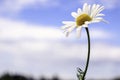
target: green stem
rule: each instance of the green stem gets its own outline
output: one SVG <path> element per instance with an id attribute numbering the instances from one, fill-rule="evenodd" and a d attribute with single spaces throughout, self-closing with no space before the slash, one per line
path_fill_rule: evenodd
<path id="1" fill-rule="evenodd" d="M 82 80 L 85 80 L 85 78 L 88 68 L 90 57 L 90 37 L 88 28 L 85 28 L 87 33 L 88 41 L 88 52 L 86 65 L 83 76 Z"/>

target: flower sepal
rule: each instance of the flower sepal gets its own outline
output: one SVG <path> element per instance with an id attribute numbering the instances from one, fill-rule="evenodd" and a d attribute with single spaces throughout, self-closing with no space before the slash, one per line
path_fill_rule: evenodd
<path id="1" fill-rule="evenodd" d="M 78 80 L 83 80 L 83 77 L 84 73 L 82 69 L 78 68 L 77 69 L 77 74 Z"/>

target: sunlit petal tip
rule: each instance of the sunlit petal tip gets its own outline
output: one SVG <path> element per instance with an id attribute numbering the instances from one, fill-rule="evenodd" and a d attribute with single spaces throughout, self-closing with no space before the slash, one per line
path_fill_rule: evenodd
<path id="1" fill-rule="evenodd" d="M 85 3 L 84 2 L 83 9 L 82 8 L 83 12 L 88 14 L 88 5 L 89 4 Z"/>
<path id="2" fill-rule="evenodd" d="M 102 6 L 100 7 L 104 8 L 106 7 Z"/>
<path id="3" fill-rule="evenodd" d="M 85 2 L 83 6 L 86 7 L 86 5 L 89 5 L 86 3 Z"/>
<path id="4" fill-rule="evenodd" d="M 95 11 L 96 5 L 97 4 L 93 4 L 91 7 L 90 17 L 91 16 L 92 18 L 94 13 L 95 13 L 94 9 Z"/>
<path id="5" fill-rule="evenodd" d="M 75 12 L 72 12 L 71 15 L 75 18 L 79 17 L 77 16 L 79 15 Z"/>
<path id="6" fill-rule="evenodd" d="M 68 32 L 72 32 L 74 30 L 75 26 L 71 26 L 68 30 Z"/>
<path id="7" fill-rule="evenodd" d="M 105 16 L 105 14 L 97 14 L 96 17 L 103 16 Z"/>
<path id="8" fill-rule="evenodd" d="M 91 23 L 97 23 L 101 21 L 99 20 L 95 20 L 91 21 Z"/>
<path id="9" fill-rule="evenodd" d="M 86 7 L 87 5 L 87 3 L 84 3 L 83 7 L 83 11 Z"/>
<path id="10" fill-rule="evenodd" d="M 99 9 L 100 12 L 104 10 L 105 7 L 103 6 L 102 5 Z"/>
<path id="11" fill-rule="evenodd" d="M 96 8 L 96 4 L 93 4 L 92 7 L 93 9 Z"/>
<path id="12" fill-rule="evenodd" d="M 80 14 L 82 10 L 80 9 L 82 8 L 78 8 L 77 13 Z"/>
<path id="13" fill-rule="evenodd" d="M 67 25 L 71 25 L 75 23 L 74 21 L 62 21 L 63 24 Z"/>
<path id="14" fill-rule="evenodd" d="M 90 16 L 91 9 L 91 5 L 88 5 L 88 13 Z"/>
<path id="15" fill-rule="evenodd" d="M 99 4 L 96 5 L 99 9 L 100 5 Z"/>
<path id="16" fill-rule="evenodd" d="M 67 24 L 71 23 L 71 21 L 62 21 L 63 24 Z"/>

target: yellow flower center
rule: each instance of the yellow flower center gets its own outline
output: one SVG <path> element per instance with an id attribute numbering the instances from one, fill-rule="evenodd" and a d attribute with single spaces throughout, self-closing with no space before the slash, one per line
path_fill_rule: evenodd
<path id="1" fill-rule="evenodd" d="M 78 27 L 84 24 L 86 20 L 87 21 L 91 21 L 92 19 L 89 15 L 85 14 L 83 14 L 81 15 L 76 18 L 76 22 L 77 26 Z"/>

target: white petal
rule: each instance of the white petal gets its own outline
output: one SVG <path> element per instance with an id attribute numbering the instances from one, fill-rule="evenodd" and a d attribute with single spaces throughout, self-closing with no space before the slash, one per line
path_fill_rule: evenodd
<path id="1" fill-rule="evenodd" d="M 100 5 L 96 5 L 93 11 L 92 12 L 91 17 L 95 17 L 97 15 L 99 7 L 100 7 Z"/>
<path id="2" fill-rule="evenodd" d="M 79 28 L 76 29 L 77 37 L 78 38 L 80 38 L 81 31 L 82 27 L 80 25 Z"/>
<path id="3" fill-rule="evenodd" d="M 71 25 L 76 23 L 73 21 L 62 21 L 63 24 Z"/>
<path id="4" fill-rule="evenodd" d="M 97 14 L 96 17 L 102 16 L 106 16 L 103 14 Z"/>
<path id="5" fill-rule="evenodd" d="M 99 8 L 97 12 L 98 15 L 101 11 L 103 11 L 104 10 L 104 6 L 103 6 Z"/>
<path id="6" fill-rule="evenodd" d="M 76 26 L 74 25 L 75 26 L 71 26 L 68 30 L 68 32 L 72 32 Z"/>
<path id="7" fill-rule="evenodd" d="M 60 28 L 64 30 L 71 28 L 72 26 L 76 26 L 76 23 L 72 21 L 64 21 L 61 23 L 66 24 Z"/>
<path id="8" fill-rule="evenodd" d="M 103 6 L 99 8 L 98 8 L 95 13 L 94 16 L 95 18 L 97 14 L 99 14 L 103 9 L 104 11 L 104 6 Z"/>
<path id="9" fill-rule="evenodd" d="M 101 21 L 99 20 L 95 20 L 91 21 L 91 23 L 97 23 Z"/>
<path id="10" fill-rule="evenodd" d="M 95 17 L 97 15 L 99 7 L 100 7 L 100 5 L 96 5 L 96 8 L 94 10 L 93 17 Z"/>
<path id="11" fill-rule="evenodd" d="M 101 6 L 98 10 L 98 12 L 102 12 L 100 11 L 104 10 L 104 6 Z"/>
<path id="12" fill-rule="evenodd" d="M 86 12 L 85 10 L 86 14 L 89 14 L 89 7 L 88 9 L 89 5 L 86 6 Z"/>
<path id="13" fill-rule="evenodd" d="M 77 12 L 79 16 L 82 12 L 82 11 L 79 7 L 77 11 Z"/>
<path id="14" fill-rule="evenodd" d="M 99 9 L 100 5 L 98 3 L 96 6 L 96 10 Z"/>
<path id="15" fill-rule="evenodd" d="M 96 5 L 97 4 L 93 4 L 92 7 L 91 11 L 93 11 L 95 9 Z"/>
<path id="16" fill-rule="evenodd" d="M 91 14 L 90 12 L 91 16 L 92 17 L 94 9 L 95 9 L 96 5 L 97 4 L 93 4 L 93 6 L 91 8 Z"/>
<path id="17" fill-rule="evenodd" d="M 62 26 L 61 29 L 64 29 L 62 30 L 70 28 L 72 26 L 66 25 Z"/>
<path id="18" fill-rule="evenodd" d="M 88 24 L 84 24 L 84 25 L 81 26 L 83 27 L 88 27 Z"/>
<path id="19" fill-rule="evenodd" d="M 94 10 L 96 12 L 100 7 L 101 6 L 97 4 Z"/>
<path id="20" fill-rule="evenodd" d="M 91 12 L 91 5 L 88 5 L 88 13 L 90 16 Z"/>
<path id="21" fill-rule="evenodd" d="M 91 21 L 86 21 L 85 24 L 87 24 L 87 25 L 91 23 Z"/>
<path id="22" fill-rule="evenodd" d="M 104 18 L 98 17 L 97 18 L 93 18 L 92 23 L 101 22 L 103 19 Z"/>
<path id="23" fill-rule="evenodd" d="M 72 12 L 71 15 L 75 18 L 79 17 L 77 16 L 79 15 L 75 12 Z"/>
<path id="24" fill-rule="evenodd" d="M 87 6 L 88 6 L 86 2 L 83 6 L 83 12 L 86 13 L 87 13 Z"/>
<path id="25" fill-rule="evenodd" d="M 90 23 L 97 23 L 102 21 L 108 24 L 109 22 L 103 19 L 97 19 L 99 20 L 94 20 Z"/>
<path id="26" fill-rule="evenodd" d="M 93 20 L 102 20 L 104 18 L 100 17 L 95 17 L 97 18 L 93 18 Z"/>

